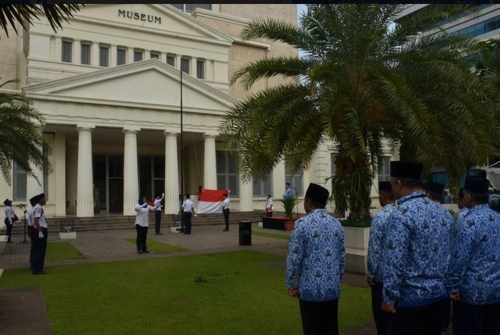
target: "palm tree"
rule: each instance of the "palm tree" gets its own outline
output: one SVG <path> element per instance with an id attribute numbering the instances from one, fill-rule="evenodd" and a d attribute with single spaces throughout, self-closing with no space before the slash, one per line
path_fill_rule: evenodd
<path id="1" fill-rule="evenodd" d="M 33 174 L 33 169 L 36 167 L 50 171 L 50 165 L 44 151 L 50 153 L 50 148 L 43 138 L 41 128 L 44 124 L 44 120 L 41 114 L 33 108 L 30 101 L 21 94 L 13 93 L 0 92 L 0 168 L 4 178 L 10 185 L 11 181 L 11 173 L 12 163 L 15 162 L 29 174 L 33 176 L 40 183 L 36 175 Z M 0 85 L 0 88 L 8 83 L 14 81 L 9 81 Z"/>
<path id="2" fill-rule="evenodd" d="M 466 56 L 477 49 L 477 42 L 467 37 L 443 33 L 432 36 L 417 38 L 422 28 L 463 10 L 465 6 L 447 5 L 428 6 L 394 27 L 392 20 L 404 7 L 400 5 L 309 5 L 307 13 L 300 17 L 300 28 L 274 20 L 253 20 L 242 33 L 242 39 L 268 39 L 289 44 L 301 50 L 303 57 L 279 57 L 254 61 L 235 72 L 231 84 L 240 83 L 248 89 L 259 79 L 280 76 L 285 79 L 284 83 L 256 93 L 236 105 L 225 117 L 221 130 L 228 138 L 229 150 L 239 153 L 238 166 L 243 178 L 265 179 L 269 177 L 277 163 L 283 159 L 292 171 L 301 171 L 309 167 L 313 155 L 323 141 L 332 140 L 337 144 L 338 152 L 336 156 L 337 174 L 333 179 L 336 207 L 341 212 L 350 207 L 352 219 L 369 217 L 370 187 L 382 155 L 383 142 L 386 138 L 394 151 L 401 149 L 406 156 L 420 158 L 451 170 L 464 155 L 472 162 L 484 162 L 500 139 L 492 90 L 470 71 Z"/>
<path id="3" fill-rule="evenodd" d="M 19 22 L 24 29 L 28 31 L 28 25 L 32 23 L 33 19 L 39 19 L 37 14 L 44 14 L 47 18 L 53 30 L 62 29 L 62 25 L 63 21 L 68 22 L 66 17 L 73 17 L 72 13 L 80 11 L 80 5 L 76 4 L 47 4 L 43 5 L 27 4 L 2 4 L 0 7 L 0 28 L 4 30 L 8 38 L 9 37 L 7 27 L 10 25 L 16 33 L 18 33 L 15 22 Z"/>

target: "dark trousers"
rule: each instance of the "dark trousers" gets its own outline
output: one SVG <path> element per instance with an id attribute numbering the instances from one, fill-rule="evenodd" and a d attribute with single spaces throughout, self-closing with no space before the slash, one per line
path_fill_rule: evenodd
<path id="1" fill-rule="evenodd" d="M 160 231 L 161 219 L 161 214 L 162 214 L 161 210 L 156 210 L 155 213 L 155 232 L 157 235 Z"/>
<path id="2" fill-rule="evenodd" d="M 447 305 L 443 307 L 442 314 L 442 325 L 441 330 L 442 332 L 446 332 L 448 328 L 450 322 L 451 316 L 451 303 L 452 305 L 451 299 L 448 299 Z"/>
<path id="3" fill-rule="evenodd" d="M 388 335 L 388 327 L 390 323 L 392 315 L 383 311 L 381 307 L 382 302 L 383 290 L 383 284 L 381 283 L 375 282 L 375 286 L 371 288 L 372 305 L 372 309 L 373 315 L 377 330 L 377 335 Z"/>
<path id="4" fill-rule="evenodd" d="M 47 228 L 42 228 L 42 230 L 44 237 L 39 239 L 38 235 L 38 231 L 35 232 L 34 241 L 33 268 L 33 272 L 42 272 L 44 267 L 44 263 L 46 252 L 47 246 L 48 232 Z"/>
<path id="5" fill-rule="evenodd" d="M 488 305 L 473 305 L 462 302 L 453 302 L 453 331 L 454 335 L 496 335 L 500 334 L 500 303 Z"/>
<path id="6" fill-rule="evenodd" d="M 338 335 L 338 299 L 324 302 L 310 302 L 299 300 L 300 310 L 304 335 Z"/>
<path id="7" fill-rule="evenodd" d="M 266 216 L 268 217 L 272 217 L 272 211 L 270 212 L 266 212 Z"/>
<path id="8" fill-rule="evenodd" d="M 146 241 L 147 237 L 148 227 L 143 227 L 139 225 L 135 225 L 137 232 L 137 236 L 136 240 L 137 250 L 140 251 L 147 251 Z"/>
<path id="9" fill-rule="evenodd" d="M 8 237 L 8 242 L 12 241 L 11 240 L 11 236 L 13 227 L 13 224 L 10 224 L 10 221 L 6 218 L 4 222 L 7 228 L 7 230 L 6 234 Z"/>
<path id="10" fill-rule="evenodd" d="M 33 236 L 30 236 L 31 243 L 30 250 L 30 268 L 32 271 L 34 267 L 35 253 L 35 242 L 36 238 L 33 234 Z"/>
<path id="11" fill-rule="evenodd" d="M 183 213 L 184 217 L 184 222 L 185 230 L 185 234 L 191 234 L 191 229 L 192 225 L 191 221 L 192 217 L 192 213 L 190 212 L 185 212 Z"/>
<path id="12" fill-rule="evenodd" d="M 229 218 L 230 210 L 228 209 L 224 209 L 223 212 L 226 228 L 224 229 L 229 230 Z"/>
<path id="13" fill-rule="evenodd" d="M 406 307 L 396 306 L 396 314 L 394 314 L 390 323 L 388 335 L 439 335 L 441 334 L 443 310 L 449 302 L 449 298 L 447 298 L 432 304 L 416 307 Z"/>

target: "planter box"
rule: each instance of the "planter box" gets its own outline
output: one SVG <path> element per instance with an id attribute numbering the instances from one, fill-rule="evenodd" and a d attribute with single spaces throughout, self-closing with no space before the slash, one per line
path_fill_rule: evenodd
<path id="1" fill-rule="evenodd" d="M 345 248 L 350 248 L 366 250 L 368 249 L 368 245 L 370 232 L 370 227 L 365 228 L 349 227 L 343 227 L 344 231 L 344 238 Z"/>
<path id="2" fill-rule="evenodd" d="M 345 271 L 348 272 L 362 274 L 367 274 L 367 250 L 365 249 L 346 248 L 346 258 Z"/>
<path id="3" fill-rule="evenodd" d="M 75 232 L 60 232 L 59 234 L 59 238 L 62 240 L 75 239 L 77 238 L 77 233 Z"/>

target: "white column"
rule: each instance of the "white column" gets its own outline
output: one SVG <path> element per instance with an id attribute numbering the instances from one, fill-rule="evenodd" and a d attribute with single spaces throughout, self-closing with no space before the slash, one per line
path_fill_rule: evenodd
<path id="1" fill-rule="evenodd" d="M 166 63 L 166 61 L 167 53 L 165 52 L 161 52 L 159 58 L 160 56 L 159 60 L 164 63 Z"/>
<path id="2" fill-rule="evenodd" d="M 130 47 L 128 47 L 127 54 L 127 64 L 130 64 L 134 62 L 134 48 Z"/>
<path id="3" fill-rule="evenodd" d="M 99 43 L 95 42 L 93 42 L 92 47 L 92 53 L 91 62 L 92 66 L 98 67 L 99 65 Z"/>
<path id="4" fill-rule="evenodd" d="M 57 62 L 61 62 L 62 60 L 62 38 L 57 36 L 55 38 L 55 61 Z"/>
<path id="5" fill-rule="evenodd" d="M 138 179 L 138 168 L 137 145 L 137 133 L 141 128 L 132 128 L 130 127 L 122 129 L 125 135 L 124 143 L 125 141 L 124 150 L 124 193 L 123 191 L 124 202 L 123 215 L 135 215 L 136 213 L 134 209 L 139 194 Z"/>
<path id="6" fill-rule="evenodd" d="M 114 67 L 117 66 L 117 45 L 112 44 L 110 47 L 110 57 L 109 61 L 110 67 Z"/>
<path id="7" fill-rule="evenodd" d="M 285 181 L 285 167 L 284 160 L 281 160 L 275 167 L 273 171 L 273 189 L 272 193 L 273 199 L 273 203 L 276 211 L 284 211 L 283 205 L 280 200 L 282 201 L 285 188 L 285 183 L 289 181 Z"/>
<path id="8" fill-rule="evenodd" d="M 143 60 L 147 60 L 151 59 L 151 50 L 147 49 L 144 50 L 144 55 Z"/>
<path id="9" fill-rule="evenodd" d="M 55 190 L 53 199 L 55 200 L 55 215 L 66 215 L 66 134 L 63 132 L 56 132 L 55 136 L 54 153 L 54 166 L 55 186 Z"/>
<path id="10" fill-rule="evenodd" d="M 245 183 L 241 177 L 241 174 L 239 177 L 239 191 L 240 207 L 240 211 L 243 212 L 249 212 L 253 211 L 253 185 L 252 180 L 249 181 Z"/>
<path id="11" fill-rule="evenodd" d="M 73 46 L 72 63 L 75 64 L 81 64 L 81 41 L 79 40 L 73 40 Z"/>
<path id="12" fill-rule="evenodd" d="M 95 126 L 91 125 L 78 125 L 77 129 L 79 133 L 78 150 L 77 188 L 77 208 L 76 213 L 77 217 L 87 217 L 94 216 L 93 176 L 92 153 L 92 136 L 91 134 Z"/>
<path id="13" fill-rule="evenodd" d="M 67 145 L 67 168 L 66 191 L 66 197 L 69 202 L 69 206 L 67 210 L 67 214 L 76 214 L 77 188 L 77 182 L 78 176 L 77 172 L 78 168 L 78 149 L 77 145 Z"/>
<path id="14" fill-rule="evenodd" d="M 165 148 L 165 214 L 176 214 L 179 209 L 179 183 L 178 166 L 177 137 L 177 133 L 166 131 L 164 133 L 166 137 Z"/>
<path id="15" fill-rule="evenodd" d="M 42 168 L 31 165 L 33 171 L 33 175 L 28 175 L 27 180 L 27 197 L 26 201 L 27 201 L 34 196 L 40 194 L 44 192 L 43 181 L 43 172 Z M 34 176 L 38 177 L 38 183 L 37 181 Z"/>
<path id="16" fill-rule="evenodd" d="M 191 64 L 189 65 L 191 65 L 191 69 L 190 74 L 192 77 L 197 78 L 197 74 L 196 71 L 197 73 L 196 65 L 197 59 L 195 58 L 191 58 L 190 60 Z"/>
<path id="17" fill-rule="evenodd" d="M 207 189 L 217 189 L 217 183 L 216 160 L 216 154 L 215 135 L 205 134 L 204 136 L 205 140 L 204 157 L 204 174 L 203 187 Z"/>

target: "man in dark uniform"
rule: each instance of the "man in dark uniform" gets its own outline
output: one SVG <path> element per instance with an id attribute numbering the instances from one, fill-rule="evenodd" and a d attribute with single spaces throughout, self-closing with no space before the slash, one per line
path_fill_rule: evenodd
<path id="1" fill-rule="evenodd" d="M 28 237 L 29 235 L 31 241 L 30 254 L 30 270 L 33 270 L 34 263 L 35 239 L 35 235 L 36 231 L 34 223 L 34 216 L 35 208 L 38 203 L 39 199 L 37 194 L 36 196 L 32 197 L 29 201 L 32 207 L 29 211 L 28 216 Z"/>
<path id="2" fill-rule="evenodd" d="M 456 226 L 452 236 L 451 256 L 446 281 L 447 289 L 453 302 L 453 331 L 455 335 L 490 334 L 500 334 L 500 215 L 488 207 L 488 192 L 489 182 L 485 178 L 477 177 L 468 177 L 465 182 L 463 203 L 469 210 L 465 216 L 457 220 Z"/>
<path id="3" fill-rule="evenodd" d="M 34 255 L 34 263 L 32 273 L 34 275 L 43 275 L 47 273 L 44 270 L 44 263 L 47 245 L 48 232 L 48 228 L 46 218 L 42 207 L 46 204 L 46 199 L 44 194 L 40 194 L 38 197 L 38 203 L 35 207 L 34 214 L 34 224 L 36 229 L 34 242 L 35 246 Z"/>
<path id="4" fill-rule="evenodd" d="M 387 223 L 385 245 L 383 251 L 384 280 L 382 310 L 394 314 L 389 327 L 389 334 L 400 335 L 441 335 L 443 309 L 449 301 L 444 280 L 444 273 L 448 263 L 450 244 L 450 228 L 452 223 L 440 205 L 428 199 L 423 191 L 420 179 L 423 164 L 410 162 L 392 161 L 391 166 L 391 188 L 398 202 L 396 210 L 391 213 Z"/>

